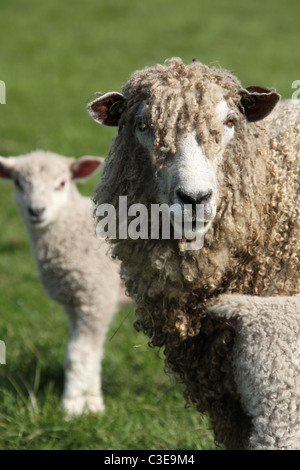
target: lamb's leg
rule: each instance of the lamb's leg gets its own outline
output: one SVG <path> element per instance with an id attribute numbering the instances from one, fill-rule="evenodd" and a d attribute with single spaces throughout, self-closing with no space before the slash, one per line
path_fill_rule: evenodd
<path id="1" fill-rule="evenodd" d="M 96 412 L 100 412 L 104 410 L 104 405 L 101 390 L 101 364 L 103 352 L 103 346 L 107 329 L 107 324 L 102 324 L 100 319 L 93 315 L 89 309 L 87 307 L 76 311 L 69 308 L 64 308 L 67 314 L 69 319 L 71 331 L 71 337 L 67 349 L 65 364 L 65 381 L 62 402 L 63 410 L 69 415 L 80 414 L 85 411 Z"/>

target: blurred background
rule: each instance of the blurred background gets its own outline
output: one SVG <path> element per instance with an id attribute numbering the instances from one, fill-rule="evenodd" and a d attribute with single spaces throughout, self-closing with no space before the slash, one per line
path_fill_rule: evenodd
<path id="1" fill-rule="evenodd" d="M 86 105 L 89 98 L 95 91 L 119 91 L 134 70 L 160 63 L 173 56 L 180 56 L 187 64 L 194 58 L 206 64 L 229 69 L 239 78 L 244 86 L 257 85 L 276 88 L 283 98 L 290 98 L 293 92 L 292 82 L 300 79 L 300 0 L 253 0 L 249 2 L 238 0 L 67 0 L 63 1 L 17 0 L 0 0 L 0 79 L 6 83 L 6 104 L 0 104 L 0 155 L 6 156 L 23 154 L 36 149 L 50 150 L 68 156 L 105 155 L 115 129 L 99 127 L 87 114 Z M 16 212 L 12 187 L 9 182 L 0 181 L 0 339 L 6 342 L 6 365 L 0 365 L 0 449 L 216 449 L 208 421 L 191 408 L 185 409 L 180 386 L 163 372 L 163 354 L 150 349 L 144 336 L 136 334 L 132 326 L 135 317 L 133 309 L 125 309 L 114 319 L 107 342 L 103 376 L 107 413 L 102 416 L 90 416 L 66 422 L 58 409 L 63 382 L 62 367 L 68 336 L 66 321 L 58 306 L 47 298 L 37 280 L 35 265 L 31 257 L 25 232 Z M 83 194 L 91 196 L 98 177 L 80 187 Z"/>

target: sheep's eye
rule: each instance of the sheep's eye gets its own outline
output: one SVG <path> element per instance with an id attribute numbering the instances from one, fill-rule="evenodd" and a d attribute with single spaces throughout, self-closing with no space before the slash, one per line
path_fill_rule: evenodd
<path id="1" fill-rule="evenodd" d="M 143 133 L 144 132 L 148 129 L 148 126 L 143 122 L 138 122 L 137 124 L 137 128 L 139 132 Z"/>
<path id="2" fill-rule="evenodd" d="M 228 116 L 225 121 L 226 126 L 231 128 L 234 127 L 235 123 L 235 119 L 234 116 Z"/>
<path id="3" fill-rule="evenodd" d="M 55 190 L 60 191 L 58 190 L 62 190 L 65 186 L 66 184 L 66 180 L 62 180 L 55 188 Z"/>

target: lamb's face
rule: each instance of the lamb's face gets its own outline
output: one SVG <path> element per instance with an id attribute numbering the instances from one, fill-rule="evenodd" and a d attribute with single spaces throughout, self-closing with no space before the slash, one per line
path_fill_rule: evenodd
<path id="1" fill-rule="evenodd" d="M 213 112 L 210 118 L 213 131 L 209 142 L 201 142 L 201 130 L 195 126 L 189 131 L 181 131 L 178 135 L 176 141 L 176 152 L 165 159 L 164 165 L 156 171 L 157 190 L 155 202 L 161 204 L 165 203 L 169 205 L 177 204 L 181 209 L 184 218 L 187 222 L 184 234 L 189 240 L 197 235 L 203 235 L 210 227 L 216 215 L 218 200 L 219 167 L 226 147 L 234 135 L 237 116 L 236 112 L 227 103 L 224 98 L 220 98 L 220 93 L 217 93 L 218 99 L 215 104 Z M 135 136 L 137 140 L 147 153 L 150 160 L 154 160 L 155 148 L 155 129 L 147 124 L 147 113 L 143 110 L 149 106 L 145 103 L 137 112 L 135 127 Z M 183 224 L 176 223 L 176 217 L 170 217 L 177 233 L 182 231 Z M 205 122 L 205 127 L 209 129 L 209 123 Z"/>
<path id="2" fill-rule="evenodd" d="M 0 158 L 0 178 L 5 178 L 13 180 L 15 187 L 16 202 L 21 216 L 25 224 L 31 231 L 41 229 L 58 220 L 65 217 L 67 211 L 72 211 L 72 204 L 76 204 L 75 196 L 76 192 L 74 181 L 79 180 L 84 180 L 94 172 L 103 162 L 103 158 L 97 157 L 84 156 L 77 159 L 69 158 L 51 152 L 37 151 L 30 154 L 17 157 Z"/>
<path id="3" fill-rule="evenodd" d="M 61 165 L 62 161 L 51 160 L 40 159 L 35 156 L 28 155 L 28 156 L 17 158 L 11 175 L 15 185 L 15 193 L 17 205 L 25 224 L 32 229 L 38 230 L 47 226 L 58 218 L 66 204 L 69 196 L 70 186 L 70 172 L 67 165 Z"/>

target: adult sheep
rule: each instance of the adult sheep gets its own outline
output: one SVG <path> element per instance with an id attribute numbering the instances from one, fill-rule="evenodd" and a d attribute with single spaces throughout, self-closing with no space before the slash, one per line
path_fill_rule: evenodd
<path id="1" fill-rule="evenodd" d="M 193 233 L 181 233 L 181 238 L 162 239 L 118 237 L 111 239 L 113 255 L 122 261 L 121 270 L 128 292 L 137 302 L 137 328 L 149 336 L 151 345 L 165 348 L 166 364 L 186 386 L 186 397 L 197 404 L 199 411 L 210 411 L 217 439 L 229 448 L 243 447 L 245 423 L 240 404 L 229 394 L 219 394 L 222 380 L 222 365 L 213 346 L 219 338 L 229 357 L 233 342 L 234 327 L 225 320 L 213 325 L 205 312 L 205 303 L 223 293 L 238 293 L 261 296 L 294 296 L 300 293 L 299 257 L 300 253 L 299 192 L 300 107 L 298 102 L 281 104 L 271 112 L 281 97 L 274 90 L 258 87 L 245 87 L 228 71 L 208 67 L 198 62 L 186 65 L 176 57 L 166 64 L 153 66 L 134 73 L 123 89 L 123 94 L 112 92 L 99 96 L 87 106 L 92 117 L 101 124 L 119 126 L 118 134 L 112 142 L 102 178 L 95 192 L 94 199 L 99 208 L 104 203 L 114 204 L 118 218 L 119 196 L 127 196 L 127 204 L 142 203 L 150 210 L 152 204 L 178 204 L 184 209 L 185 204 L 192 206 Z M 187 249 L 187 239 L 193 236 L 205 237 L 202 249 Z M 210 360 L 202 364 L 196 352 L 202 348 L 212 351 Z M 205 390 L 205 379 L 209 377 L 212 363 L 219 364 L 219 373 L 209 379 Z M 197 227 L 197 208 L 200 204 L 203 209 L 202 223 Z M 194 370 L 201 370 L 201 388 Z M 224 416 L 223 425 L 217 425 Z"/>
<path id="2" fill-rule="evenodd" d="M 32 251 L 36 261 L 41 282 L 50 297 L 61 304 L 70 324 L 71 335 L 66 354 L 64 390 L 62 400 L 62 407 L 66 414 L 71 415 L 86 412 L 99 412 L 105 410 L 101 390 L 101 364 L 107 330 L 113 315 L 119 308 L 125 297 L 121 287 L 118 263 L 112 261 L 107 254 L 107 245 L 96 238 L 93 217 L 93 205 L 91 199 L 81 195 L 76 186 L 76 181 L 83 181 L 97 170 L 104 161 L 101 157 L 84 156 L 77 159 L 65 157 L 52 152 L 38 151 L 17 157 L 0 158 L 0 177 L 14 181 L 17 206 L 26 227 Z"/>

